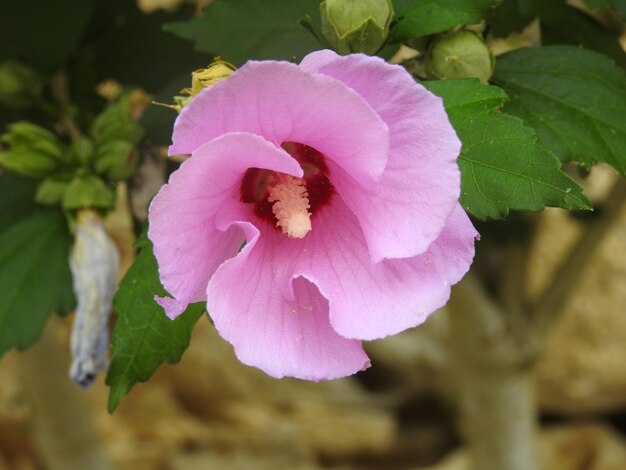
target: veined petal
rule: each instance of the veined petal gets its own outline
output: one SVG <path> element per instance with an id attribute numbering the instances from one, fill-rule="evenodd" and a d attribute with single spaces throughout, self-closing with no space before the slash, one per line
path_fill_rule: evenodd
<path id="1" fill-rule="evenodd" d="M 373 181 L 381 175 L 386 165 L 389 146 L 389 136 L 387 125 L 363 98 L 349 87 L 337 80 L 320 74 L 311 74 L 292 64 L 285 62 L 266 61 L 262 62 L 249 62 L 227 79 L 201 92 L 185 107 L 176 121 L 170 154 L 183 154 L 192 152 L 201 145 L 226 132 L 243 131 L 257 134 L 278 145 L 287 142 L 298 142 L 315 148 L 358 181 L 364 184 Z"/>
<path id="2" fill-rule="evenodd" d="M 330 51 L 318 51 L 306 56 L 300 65 L 303 69 L 332 77 L 344 83 L 365 99 L 389 127 L 390 143 L 388 162 L 382 177 L 373 184 L 363 185 L 342 168 L 333 168 L 333 183 L 350 209 L 357 217 L 364 232 L 372 260 L 377 262 L 383 258 L 404 258 L 424 253 L 441 232 L 449 216 L 455 207 L 460 193 L 460 173 L 455 162 L 462 146 L 448 119 L 441 100 L 416 82 L 402 67 L 388 64 L 381 59 L 360 54 L 340 56 Z"/>
<path id="3" fill-rule="evenodd" d="M 287 273 L 275 278 L 276 293 L 291 298 L 290 287 L 286 279 L 305 278 L 317 286 L 321 294 L 329 301 L 330 321 L 334 330 L 343 337 L 364 340 L 381 338 L 421 324 L 431 313 L 445 304 L 449 298 L 451 285 L 459 281 L 469 268 L 474 255 L 474 243 L 477 233 L 459 204 L 450 216 L 443 231 L 424 254 L 404 259 L 387 259 L 377 263 L 371 263 L 364 237 L 357 219 L 343 202 L 338 198 L 316 216 L 313 230 L 302 240 L 279 239 L 275 231 L 263 231 L 264 236 L 271 238 L 267 243 L 278 247 L 267 261 L 273 270 Z"/>
<path id="4" fill-rule="evenodd" d="M 210 278 L 221 263 L 235 255 L 246 237 L 244 232 L 224 217 L 243 219 L 252 212 L 240 200 L 240 187 L 243 174 L 250 167 L 269 169 L 296 176 L 302 176 L 302 170 L 299 164 L 284 150 L 256 135 L 238 132 L 225 134 L 200 147 L 171 176 L 169 181 L 159 192 L 150 205 L 148 236 L 154 244 L 154 253 L 158 263 L 160 279 L 164 287 L 174 298 L 158 299 L 171 319 L 183 312 L 189 303 L 206 300 L 206 288 Z"/>
<path id="5" fill-rule="evenodd" d="M 219 334 L 233 345 L 237 356 L 242 363 L 259 368 L 275 378 L 287 376 L 310 380 L 326 380 L 347 376 L 369 367 L 369 360 L 362 348 L 360 341 L 347 339 L 337 334 L 330 325 L 328 313 L 328 303 L 314 284 L 300 277 L 291 282 L 288 266 L 277 262 L 276 251 L 282 248 L 275 243 L 276 236 L 283 236 L 267 225 L 258 236 L 253 237 L 238 255 L 222 264 L 210 281 L 207 292 L 207 307 Z"/>

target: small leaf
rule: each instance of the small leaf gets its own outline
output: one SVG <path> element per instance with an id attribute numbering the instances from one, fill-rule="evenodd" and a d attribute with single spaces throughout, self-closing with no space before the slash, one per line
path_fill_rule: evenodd
<path id="1" fill-rule="evenodd" d="M 580 187 L 560 169 L 561 163 L 551 152 L 537 145 L 535 132 L 519 119 L 493 110 L 502 105 L 506 97 L 503 91 L 497 87 L 480 85 L 476 80 L 443 80 L 423 83 L 427 88 L 442 98 L 450 119 L 462 143 L 462 150 L 458 161 L 462 176 L 461 205 L 478 219 L 499 218 L 506 216 L 510 210 L 539 211 L 546 206 L 554 206 L 569 209 L 589 209 L 591 204 L 584 196 Z"/>
<path id="2" fill-rule="evenodd" d="M 300 58 L 321 46 L 314 36 L 300 25 L 299 21 L 310 14 L 319 22 L 319 0 L 277 0 L 270 2 L 263 0 L 216 0 L 204 8 L 202 17 L 185 22 L 172 23 L 165 25 L 165 30 L 173 33 L 185 39 L 194 41 L 197 50 L 218 55 L 228 61 L 239 65 L 249 59 L 283 59 Z"/>
<path id="3" fill-rule="evenodd" d="M 24 349 L 39 337 L 47 319 L 53 311 L 63 313 L 71 310 L 74 304 L 72 289 L 72 281 L 68 260 L 71 238 L 65 219 L 60 212 L 51 210 L 32 213 L 0 232 L 0 300 L 0 355 L 11 348 Z"/>
<path id="4" fill-rule="evenodd" d="M 394 10 L 398 19 L 391 32 L 390 42 L 401 42 L 413 38 L 445 31 L 461 24 L 471 24 L 478 23 L 488 15 L 491 8 L 502 0 L 393 0 Z"/>
<path id="5" fill-rule="evenodd" d="M 116 409 L 120 401 L 137 382 L 146 382 L 163 362 L 175 363 L 179 361 L 183 353 L 188 346 L 192 329 L 204 310 L 204 304 L 192 304 L 184 313 L 174 320 L 167 318 L 161 307 L 154 300 L 155 295 L 167 295 L 160 283 L 156 261 L 153 255 L 151 242 L 144 236 L 138 242 L 140 251 L 135 262 L 124 277 L 114 298 L 114 308 L 118 316 L 112 338 L 112 357 L 106 380 L 110 388 L 108 408 L 111 413 Z"/>
<path id="6" fill-rule="evenodd" d="M 626 121 L 625 117 L 626 103 L 626 73 L 603 55 L 576 47 L 564 46 L 545 47 L 521 49 L 499 57 L 493 80 L 505 89 L 511 100 L 503 110 L 522 118 L 536 129 L 541 144 L 552 151 L 563 161 L 573 161 L 588 167 L 599 161 L 607 163 L 626 176 Z"/>

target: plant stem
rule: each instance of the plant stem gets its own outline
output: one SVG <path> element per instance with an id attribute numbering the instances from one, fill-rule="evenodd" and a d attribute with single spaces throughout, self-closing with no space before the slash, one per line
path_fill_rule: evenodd
<path id="1" fill-rule="evenodd" d="M 477 470 L 535 470 L 539 468 L 535 438 L 536 434 L 536 409 L 532 371 L 532 354 L 523 340 L 525 331 L 513 331 L 519 322 L 506 322 L 507 318 L 487 294 L 478 280 L 471 273 L 454 288 L 448 307 L 450 312 L 449 341 L 448 347 L 450 380 L 457 394 L 461 418 L 461 427 L 467 441 L 473 461 L 473 468 Z"/>
<path id="2" fill-rule="evenodd" d="M 59 121 L 64 130 L 72 140 L 78 140 L 82 135 L 79 127 L 72 117 L 71 110 L 71 102 L 69 92 L 69 86 L 67 76 L 64 71 L 60 71 L 55 74 L 51 81 L 52 94 L 59 104 L 61 108 Z"/>

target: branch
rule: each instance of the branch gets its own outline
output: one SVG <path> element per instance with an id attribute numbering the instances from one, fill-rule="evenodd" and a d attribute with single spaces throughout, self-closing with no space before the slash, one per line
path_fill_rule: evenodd
<path id="1" fill-rule="evenodd" d="M 607 199 L 602 212 L 599 217 L 592 222 L 583 234 L 567 259 L 556 272 L 551 283 L 545 290 L 542 296 L 530 311 L 534 329 L 539 336 L 543 337 L 558 318 L 578 284 L 584 273 L 586 268 L 598 249 L 603 239 L 609 231 L 612 224 L 620 213 L 626 202 L 626 180 L 620 177 L 613 187 Z"/>
<path id="2" fill-rule="evenodd" d="M 64 71 L 60 71 L 51 79 L 51 87 L 53 96 L 61 106 L 60 119 L 60 123 L 65 131 L 73 141 L 81 138 L 81 132 L 79 127 L 73 118 L 70 111 L 71 107 L 71 102 L 69 94 L 69 87 L 66 73 Z"/>

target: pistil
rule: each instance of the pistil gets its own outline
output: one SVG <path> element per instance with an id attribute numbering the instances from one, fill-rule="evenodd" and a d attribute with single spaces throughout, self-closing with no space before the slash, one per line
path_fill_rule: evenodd
<path id="1" fill-rule="evenodd" d="M 310 207 L 306 186 L 306 182 L 300 178 L 296 178 L 285 175 L 278 184 L 273 185 L 269 191 L 268 201 L 273 204 L 272 211 L 277 221 L 276 225 L 282 229 L 283 233 L 293 238 L 303 238 L 312 228 L 310 219 L 311 215 L 309 211 Z"/>

